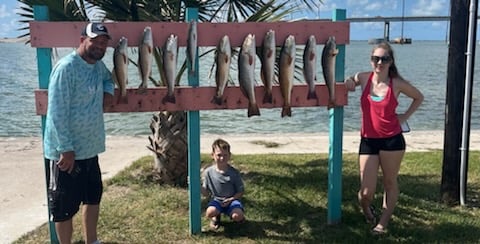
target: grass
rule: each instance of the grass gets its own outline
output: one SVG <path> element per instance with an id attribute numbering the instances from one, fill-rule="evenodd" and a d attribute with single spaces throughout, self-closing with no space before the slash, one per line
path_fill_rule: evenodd
<path id="1" fill-rule="evenodd" d="M 398 242 L 415 243 L 480 243 L 480 207 L 479 203 L 480 185 L 479 152 L 470 152 L 467 207 L 449 207 L 440 203 L 440 187 L 443 155 L 441 151 L 407 153 L 402 164 L 399 179 L 401 193 L 398 205 L 389 227 L 389 234 L 383 237 L 374 237 L 369 234 L 369 230 L 359 209 L 356 198 L 359 182 L 356 154 L 345 154 L 343 158 L 342 198 L 342 222 L 337 225 L 327 225 L 327 181 L 328 171 L 327 154 L 295 154 L 235 155 L 233 164 L 242 172 L 246 187 L 246 193 L 243 200 L 248 221 L 240 226 L 231 222 L 224 217 L 224 225 L 217 231 L 209 231 L 208 222 L 202 215 L 202 233 L 197 235 L 189 235 L 189 205 L 187 189 L 151 184 L 151 173 L 152 157 L 143 157 L 105 183 L 105 189 L 99 224 L 99 235 L 104 244 L 123 243 L 270 243 L 369 243 L 373 242 L 388 243 Z M 14 243 L 49 243 L 48 228 L 46 224 L 19 239 Z M 82 243 L 79 215 L 74 218 L 75 224 L 74 242 Z M 377 194 L 375 202 L 376 206 L 381 206 L 381 194 Z M 203 161 L 209 162 L 209 155 L 202 155 Z M 202 210 L 207 202 L 202 199 Z"/>

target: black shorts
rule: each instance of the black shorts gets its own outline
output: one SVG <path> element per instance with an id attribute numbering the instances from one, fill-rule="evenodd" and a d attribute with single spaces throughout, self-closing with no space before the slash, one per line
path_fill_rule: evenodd
<path id="1" fill-rule="evenodd" d="M 84 160 L 75 160 L 75 167 L 71 174 L 60 170 L 57 165 L 57 161 L 51 160 L 48 172 L 47 170 L 48 186 L 48 201 L 51 221 L 60 222 L 71 219 L 78 211 L 81 203 L 86 204 L 96 205 L 100 203 L 103 190 L 103 187 L 100 168 L 98 162 L 98 156 Z"/>
<path id="2" fill-rule="evenodd" d="M 406 145 L 405 140 L 402 133 L 388 138 L 366 138 L 362 137 L 359 148 L 359 154 L 375 154 L 373 155 L 379 154 L 379 151 L 391 151 L 406 150 Z"/>

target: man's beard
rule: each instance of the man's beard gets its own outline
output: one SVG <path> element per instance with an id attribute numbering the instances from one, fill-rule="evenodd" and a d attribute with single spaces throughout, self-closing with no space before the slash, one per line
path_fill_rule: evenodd
<path id="1" fill-rule="evenodd" d="M 103 51 L 96 49 L 98 50 L 93 50 L 86 53 L 88 53 L 88 57 L 92 59 L 97 61 L 101 60 L 104 56 L 105 55 L 105 51 Z"/>

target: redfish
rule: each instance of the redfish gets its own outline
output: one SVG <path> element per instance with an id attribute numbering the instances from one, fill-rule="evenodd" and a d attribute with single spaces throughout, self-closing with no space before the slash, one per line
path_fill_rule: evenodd
<path id="1" fill-rule="evenodd" d="M 291 93 L 293 85 L 296 51 L 295 37 L 293 35 L 289 35 L 285 40 L 280 54 L 279 73 L 279 78 L 281 93 L 284 101 L 281 114 L 281 117 L 291 116 Z"/>
<path id="2" fill-rule="evenodd" d="M 338 50 L 336 47 L 335 37 L 331 36 L 326 42 L 322 52 L 322 64 L 323 74 L 328 91 L 329 95 L 329 100 L 327 108 L 329 109 L 336 106 L 335 87 L 336 83 L 335 78 L 335 69 L 336 55 L 338 54 Z"/>
<path id="3" fill-rule="evenodd" d="M 115 82 L 119 88 L 120 92 L 120 96 L 118 102 L 119 103 L 128 103 L 128 98 L 126 92 L 126 87 L 128 83 L 128 66 L 129 62 L 127 50 L 128 46 L 128 39 L 124 37 L 121 37 L 117 45 L 114 50 L 113 59 L 114 68 L 113 72 L 113 78 Z"/>

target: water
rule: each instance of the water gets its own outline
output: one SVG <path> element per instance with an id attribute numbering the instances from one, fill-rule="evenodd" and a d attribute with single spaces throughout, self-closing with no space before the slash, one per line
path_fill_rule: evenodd
<path id="1" fill-rule="evenodd" d="M 35 49 L 21 43 L 0 43 L 0 122 L 0 137 L 11 136 L 17 137 L 26 136 L 39 136 L 41 132 L 40 117 L 35 114 L 34 91 L 38 86 L 36 55 Z M 414 130 L 444 130 L 446 77 L 448 53 L 448 47 L 443 41 L 418 41 L 408 45 L 394 45 L 397 65 L 401 75 L 421 90 L 425 96 L 424 103 L 409 120 L 410 127 Z M 292 108 L 292 117 L 280 118 L 281 108 L 261 109 L 261 116 L 247 118 L 247 109 L 200 111 L 200 119 L 201 133 L 213 133 L 217 134 L 228 133 L 242 134 L 247 133 L 308 133 L 327 132 L 329 128 L 328 113 L 326 107 L 311 107 L 307 108 Z M 109 113 L 105 115 L 107 135 L 137 135 L 150 134 L 149 125 L 153 112 L 145 113 Z M 358 71 L 370 71 L 369 57 L 372 46 L 365 41 L 354 41 L 346 47 L 346 75 L 351 75 Z M 360 91 L 357 87 L 357 92 L 349 93 L 349 103 L 344 110 L 344 131 L 359 131 L 359 101 Z M 478 88 L 479 82 L 475 80 L 472 101 L 472 129 L 480 129 L 480 110 Z M 214 59 L 200 61 L 200 68 L 201 85 L 212 87 L 215 83 L 213 77 L 209 77 L 210 67 Z M 129 75 L 131 88 L 139 86 L 138 72 L 132 64 Z M 104 59 L 108 67 L 112 67 L 111 58 L 113 50 L 109 49 Z M 405 109 L 410 99 L 399 97 L 400 106 L 399 112 Z M 480 74 L 478 70 L 479 62 L 476 62 L 475 74 L 474 78 L 478 80 Z M 62 49 L 58 51 L 62 56 L 74 49 Z M 321 68 L 317 68 L 319 81 L 323 82 Z M 235 75 L 235 68 L 236 60 L 232 64 L 232 71 Z M 182 84 L 186 84 L 186 75 L 184 75 Z M 136 60 L 136 54 L 131 53 L 132 57 Z M 154 77 L 158 78 L 158 73 L 153 73 Z M 323 46 L 318 46 L 319 52 Z M 184 61 L 180 58 L 179 63 Z"/>

